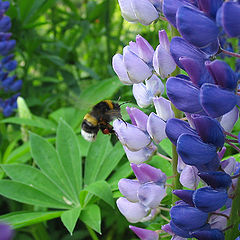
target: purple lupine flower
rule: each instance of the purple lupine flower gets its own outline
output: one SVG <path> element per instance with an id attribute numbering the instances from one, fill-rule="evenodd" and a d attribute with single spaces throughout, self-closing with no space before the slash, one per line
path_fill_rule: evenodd
<path id="1" fill-rule="evenodd" d="M 225 239 L 224 236 L 223 232 L 218 229 L 208 229 L 210 230 L 195 231 L 191 233 L 191 237 L 192 236 L 198 239 L 202 240 L 206 239 L 207 240 L 223 240 Z"/>
<path id="2" fill-rule="evenodd" d="M 160 3 L 161 2 L 150 0 L 140 0 L 142 1 L 134 0 L 118 0 L 123 18 L 128 21 L 133 23 L 138 22 L 139 22 L 144 25 L 149 25 L 159 17 L 159 8 L 161 8 Z"/>
<path id="3" fill-rule="evenodd" d="M 149 78 L 151 79 L 145 80 L 146 84 L 142 83 L 137 84 L 133 84 L 133 95 L 137 102 L 138 106 L 143 108 L 148 107 L 151 103 L 152 105 L 153 99 L 154 97 L 160 95 L 164 92 L 164 86 L 161 80 L 154 74 Z"/>
<path id="4" fill-rule="evenodd" d="M 159 236 L 157 232 L 146 229 L 141 228 L 133 226 L 130 225 L 129 228 L 142 240 L 158 240 L 159 238 Z"/>
<path id="5" fill-rule="evenodd" d="M 125 179 L 121 179 L 118 184 L 119 190 L 126 198 L 122 197 L 117 200 L 117 205 L 121 213 L 126 217 L 128 221 L 134 223 L 134 222 L 145 221 L 149 220 L 149 216 L 151 218 L 155 215 L 151 215 L 152 211 L 153 210 L 158 207 L 162 199 L 165 197 L 166 193 L 165 182 L 166 184 L 166 175 L 160 170 L 150 166 L 146 164 L 141 164 L 137 165 L 132 163 L 131 166 L 138 180 Z"/>
<path id="6" fill-rule="evenodd" d="M 11 240 L 13 236 L 13 231 L 9 225 L 5 223 L 1 222 L 0 223 L 0 234 L 1 240 Z"/>
<path id="7" fill-rule="evenodd" d="M 160 32 L 159 30 L 159 40 L 160 44 L 157 47 L 154 53 L 153 61 L 153 65 L 155 70 L 162 78 L 166 78 L 169 75 L 175 70 L 176 66 L 175 62 L 170 53 L 170 44 L 166 33 L 165 30 L 161 30 Z"/>
<path id="8" fill-rule="evenodd" d="M 211 228 L 215 229 L 224 230 L 226 228 L 227 224 L 228 217 L 230 216 L 231 208 L 228 208 L 222 211 L 220 210 L 215 211 L 216 214 L 212 213 L 208 221 L 211 227 Z M 219 213 L 221 214 L 218 214 Z"/>
<path id="9" fill-rule="evenodd" d="M 119 54 L 114 55 L 112 61 L 113 68 L 122 83 L 127 85 L 138 84 L 151 77 L 153 68 L 152 65 L 152 60 L 154 51 L 150 44 L 144 38 L 137 34 L 136 38 L 136 42 L 130 42 L 129 45 L 123 48 L 123 55 Z"/>
<path id="10" fill-rule="evenodd" d="M 181 184 L 185 187 L 186 187 L 190 189 L 196 189 L 200 181 L 200 177 L 198 175 L 198 171 L 196 167 L 195 166 L 185 165 L 185 166 L 181 172 L 180 175 L 180 179 L 179 179 Z"/>

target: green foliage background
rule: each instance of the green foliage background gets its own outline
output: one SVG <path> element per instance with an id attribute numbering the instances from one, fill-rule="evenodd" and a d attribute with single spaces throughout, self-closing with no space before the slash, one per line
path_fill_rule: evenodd
<path id="1" fill-rule="evenodd" d="M 0 197 L 1 213 L 0 220 L 8 222 L 16 229 L 14 239 L 19 240 L 38 239 L 36 240 L 101 239 L 107 240 L 136 239 L 135 235 L 127 228 L 129 224 L 116 208 L 115 201 L 120 194 L 117 188 L 117 183 L 120 178 L 132 176 L 128 161 L 119 142 L 112 138 L 99 134 L 96 143 L 87 143 L 80 135 L 80 127 L 83 116 L 90 110 L 91 106 L 104 99 L 110 99 L 117 100 L 120 96 L 122 101 L 130 101 L 129 106 L 135 106 L 132 94 L 131 87 L 122 85 L 116 76 L 111 66 L 112 56 L 118 52 L 122 53 L 122 48 L 140 34 L 150 42 L 154 48 L 158 45 L 158 30 L 165 29 L 170 36 L 167 24 L 161 21 L 146 27 L 139 24 L 130 24 L 122 19 L 117 0 L 12 0 L 10 9 L 6 13 L 12 20 L 12 38 L 17 40 L 15 52 L 18 63 L 17 74 L 18 78 L 23 80 L 23 87 L 20 95 L 25 99 L 27 106 L 22 106 L 16 114 L 6 119 L 1 114 L 0 131 L 0 160 L 1 166 Z M 166 172 L 168 176 L 172 175 L 171 167 L 168 161 L 155 155 L 150 164 L 157 167 Z M 158 151 L 171 157 L 169 141 L 162 141 Z M 167 222 L 159 217 L 153 222 L 149 228 L 155 230 Z M 170 201 L 169 194 L 163 202 L 167 205 Z M 127 114 L 123 107 L 123 118 L 127 120 Z M 6 98 L 6 94 L 1 91 L 1 97 Z M 239 123 L 234 130 L 239 132 Z M 136 226 L 147 227 L 146 223 Z M 228 149 L 228 155 L 235 153 Z M 168 213 L 163 212 L 164 217 L 168 217 Z M 61 197 L 64 192 L 66 198 Z"/>

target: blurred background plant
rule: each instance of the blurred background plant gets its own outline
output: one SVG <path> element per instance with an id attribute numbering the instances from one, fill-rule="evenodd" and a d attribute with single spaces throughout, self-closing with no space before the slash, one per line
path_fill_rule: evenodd
<path id="1" fill-rule="evenodd" d="M 96 143 L 87 143 L 80 135 L 80 125 L 84 115 L 90 110 L 91 106 L 104 99 L 117 100 L 120 96 L 122 101 L 130 101 L 129 106 L 136 106 L 131 87 L 122 85 L 112 69 L 112 56 L 118 52 L 122 52 L 122 48 L 131 41 L 139 34 L 149 41 L 155 49 L 158 44 L 158 30 L 165 29 L 170 36 L 167 22 L 159 21 L 149 26 L 129 23 L 122 19 L 118 1 L 104 0 L 11 0 L 11 4 L 6 14 L 11 18 L 12 26 L 10 30 L 12 34 L 11 39 L 16 39 L 16 45 L 14 51 L 15 59 L 18 63 L 15 73 L 18 79 L 22 79 L 21 99 L 17 101 L 19 109 L 6 119 L 1 112 L 0 131 L 0 161 L 2 168 L 0 172 L 1 179 L 10 177 L 13 180 L 1 180 L 0 189 L 1 196 L 0 201 L 1 221 L 8 222 L 16 229 L 14 239 L 20 240 L 41 239 L 79 239 L 137 239 L 128 228 L 128 223 L 118 210 L 111 208 L 99 193 L 94 190 L 96 186 L 91 189 L 84 189 L 85 185 L 102 181 L 113 191 L 114 198 L 121 196 L 116 186 L 119 179 L 133 175 L 127 159 L 122 148 L 113 137 L 99 135 Z M 21 167 L 23 173 L 27 165 L 40 168 L 41 172 L 45 173 L 34 155 L 33 139 L 29 138 L 29 130 L 44 142 L 37 147 L 44 149 L 43 144 L 47 142 L 54 145 L 60 133 L 66 130 L 70 134 L 75 134 L 80 149 L 84 172 L 84 181 L 83 190 L 80 194 L 80 200 L 84 201 L 86 208 L 90 204 L 99 206 L 101 210 L 101 216 L 94 219 L 81 217 L 80 212 L 73 210 L 70 220 L 75 219 L 72 224 L 67 224 L 66 218 L 62 217 L 64 207 L 54 207 L 44 203 L 36 204 L 21 197 L 29 184 L 25 178 L 21 179 L 17 178 L 17 172 Z M 155 156 L 152 161 L 159 167 L 171 174 L 170 164 L 162 158 L 159 164 L 159 157 Z M 112 152 L 116 153 L 113 165 L 107 169 L 103 167 L 109 164 L 106 157 Z M 163 152 L 170 155 L 169 150 L 170 145 L 166 142 L 162 147 Z M 159 218 L 151 224 L 160 226 L 165 221 Z M 68 130 L 61 128 L 58 122 L 61 118 Z M 79 215 L 81 220 L 77 222 L 73 235 L 68 234 L 74 227 Z M 15 188 L 19 191 L 19 195 L 13 196 L 11 192 Z M 123 118 L 127 120 L 127 114 L 123 107 Z M 235 132 L 239 132 L 239 124 L 235 124 Z M 228 59 L 228 63 L 233 67 L 235 63 Z M 21 164 L 12 168 L 8 164 Z M 233 41 L 233 47 L 237 46 L 237 41 Z M 234 153 L 227 149 L 229 155 Z M 56 211 L 47 211 L 47 207 L 51 209 Z M 75 158 L 73 162 L 79 161 Z"/>

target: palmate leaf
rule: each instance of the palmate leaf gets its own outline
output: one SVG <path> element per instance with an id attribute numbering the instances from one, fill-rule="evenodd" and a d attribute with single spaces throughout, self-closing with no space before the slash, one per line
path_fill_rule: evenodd
<path id="1" fill-rule="evenodd" d="M 43 173 L 48 176 L 51 180 L 52 181 L 60 188 L 62 192 L 64 192 L 68 199 L 70 199 L 78 206 L 79 202 L 77 194 L 73 187 L 72 183 L 67 175 L 62 163 L 56 151 L 53 147 L 48 141 L 41 137 L 35 134 L 31 133 L 30 136 L 30 143 L 32 156 Z"/>
<path id="2" fill-rule="evenodd" d="M 71 202 L 64 194 L 60 189 L 58 189 L 56 185 L 52 182 L 39 170 L 33 167 L 27 165 L 21 164 L 5 164 L 1 165 L 1 166 L 5 172 L 11 179 L 15 181 L 26 185 L 31 186 L 54 199 L 65 204 Z"/>
<path id="3" fill-rule="evenodd" d="M 27 185 L 11 180 L 0 180 L 0 194 L 8 198 L 24 203 L 32 205 L 35 205 L 43 207 L 53 208 L 66 209 L 70 207 L 68 205 L 54 199 L 47 195 L 47 194 L 43 193 L 35 188 L 31 186 Z"/>

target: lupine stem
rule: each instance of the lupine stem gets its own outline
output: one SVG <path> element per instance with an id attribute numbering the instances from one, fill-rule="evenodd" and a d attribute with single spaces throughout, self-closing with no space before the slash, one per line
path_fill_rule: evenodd
<path id="1" fill-rule="evenodd" d="M 240 222 L 240 186 L 240 182 L 238 178 L 238 181 L 234 195 L 234 199 L 233 199 L 231 211 L 230 218 L 229 218 L 227 226 L 232 226 L 232 228 L 228 229 L 226 232 L 225 240 L 231 240 L 236 238 L 239 236 L 238 225 Z"/>
<path id="2" fill-rule="evenodd" d="M 240 58 L 240 54 L 228 51 L 224 49 L 221 49 L 221 52 L 228 55 L 235 57 Z"/>

